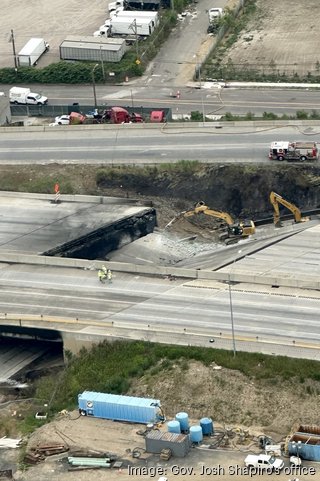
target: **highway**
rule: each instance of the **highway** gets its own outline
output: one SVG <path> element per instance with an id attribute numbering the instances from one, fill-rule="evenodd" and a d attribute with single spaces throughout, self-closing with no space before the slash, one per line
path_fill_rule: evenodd
<path id="1" fill-rule="evenodd" d="M 104 129 L 99 126 L 86 126 L 84 130 L 76 126 L 64 126 L 48 127 L 43 131 L 37 131 L 21 132 L 16 129 L 1 131 L 0 162 L 4 164 L 44 164 L 55 163 L 128 164 L 132 163 L 147 164 L 184 160 L 195 160 L 212 163 L 222 161 L 226 162 L 269 163 L 268 156 L 269 145 L 274 140 L 312 140 L 320 142 L 320 127 L 309 127 L 304 131 L 302 127 L 260 127 L 230 126 L 218 128 L 219 124 L 208 124 L 196 123 L 189 125 L 164 127 L 160 126 L 150 130 L 142 125 L 120 125 Z"/>
<path id="2" fill-rule="evenodd" d="M 98 105 L 106 105 L 133 106 L 139 111 L 142 107 L 163 107 L 171 108 L 173 113 L 189 113 L 193 111 L 204 111 L 206 115 L 213 114 L 222 115 L 229 111 L 235 115 L 244 115 L 251 111 L 255 116 L 262 116 L 264 112 L 272 112 L 279 116 L 284 114 L 294 117 L 297 111 L 306 110 L 309 114 L 313 111 L 320 111 L 320 103 L 318 90 L 299 89 L 265 88 L 254 89 L 224 88 L 220 89 L 214 88 L 203 88 L 207 85 L 202 83 L 203 89 L 185 86 L 180 88 L 180 99 L 174 98 L 172 96 L 177 90 L 158 82 L 154 77 L 151 85 L 140 85 L 142 79 L 122 85 L 96 85 L 96 93 Z M 94 105 L 93 89 L 91 85 L 50 85 L 28 85 L 33 91 L 45 94 L 49 99 L 49 105 L 72 105 L 75 101 L 82 105 Z M 1 85 L 0 90 L 8 94 L 12 85 Z"/>
<path id="3" fill-rule="evenodd" d="M 172 341 L 173 335 L 177 343 L 184 343 L 183 335 L 190 333 L 194 343 L 199 335 L 202 345 L 208 345 L 210 337 L 216 339 L 215 347 L 222 347 L 220 339 L 228 340 L 227 347 L 231 344 L 230 303 L 229 290 L 226 284 L 214 282 L 201 288 L 192 281 L 182 280 L 171 281 L 167 279 L 119 273 L 115 273 L 112 285 L 103 285 L 98 282 L 96 270 L 86 271 L 77 269 L 19 265 L 0 269 L 0 313 L 27 315 L 43 316 L 43 328 L 46 316 L 54 316 L 59 320 L 57 324 L 50 326 L 58 329 L 68 324 L 68 320 L 79 321 L 71 328 L 85 332 L 94 326 L 106 335 L 106 328 L 112 324 L 112 329 L 126 329 L 129 334 L 136 330 L 138 338 L 148 339 L 146 331 L 163 333 Z M 303 292 L 287 290 L 285 296 L 282 291 L 262 286 L 241 285 L 232 287 L 232 300 L 236 339 L 248 348 L 248 344 L 259 339 L 259 346 L 254 349 L 272 353 L 279 347 L 281 353 L 286 354 L 286 345 L 301 343 L 305 346 L 313 346 L 316 350 L 320 340 L 319 310 L 320 306 L 320 296 L 310 290 L 307 298 Z M 267 343 L 263 350 L 262 343 Z"/>

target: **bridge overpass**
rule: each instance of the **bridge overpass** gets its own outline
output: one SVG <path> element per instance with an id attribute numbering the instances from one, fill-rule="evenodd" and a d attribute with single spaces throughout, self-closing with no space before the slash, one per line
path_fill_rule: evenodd
<path id="1" fill-rule="evenodd" d="M 44 328 L 59 332 L 66 350 L 77 352 L 80 348 L 105 339 L 141 339 L 159 342 L 208 346 L 230 349 L 234 340 L 237 350 L 253 351 L 319 359 L 320 331 L 318 320 L 320 301 L 320 244 L 318 218 L 306 224 L 289 224 L 280 230 L 264 230 L 259 238 L 184 261 L 179 267 L 161 266 L 148 262 L 137 264 L 133 262 L 107 262 L 115 274 L 113 285 L 99 285 L 96 273 L 103 261 L 38 254 L 35 232 L 40 235 L 43 249 L 47 250 L 39 221 L 37 231 L 33 225 L 29 227 L 31 238 L 26 230 L 26 221 L 20 239 L 13 233 L 0 244 L 0 325 L 18 328 Z M 134 216 L 145 210 L 144 206 L 131 205 L 119 200 Z M 37 203 L 34 198 L 23 198 L 23 213 L 31 201 L 36 220 Z M 95 200 L 100 218 L 106 201 Z M 232 308 L 235 331 L 233 340 L 231 326 L 231 310 Z M 14 200 L 15 226 L 19 227 L 16 204 Z M 48 203 L 50 199 L 39 196 L 40 201 Z M 59 236 L 63 230 L 63 222 L 57 230 Z M 154 212 L 147 209 L 146 215 L 152 217 Z M 130 245 L 125 248 L 130 259 Z M 50 250 L 55 248 L 50 237 Z M 142 260 L 144 243 L 139 253 Z M 73 207 L 80 220 L 79 209 Z"/>

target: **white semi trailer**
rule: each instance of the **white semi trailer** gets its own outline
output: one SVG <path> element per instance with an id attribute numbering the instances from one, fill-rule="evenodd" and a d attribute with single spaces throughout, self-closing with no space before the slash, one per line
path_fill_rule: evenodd
<path id="1" fill-rule="evenodd" d="M 18 54 L 18 62 L 19 66 L 24 67 L 32 66 L 36 64 L 42 54 L 49 50 L 49 44 L 42 38 L 31 38 L 23 48 L 22 48 Z"/>
<path id="2" fill-rule="evenodd" d="M 148 36 L 152 34 L 155 28 L 155 24 L 153 20 L 149 18 L 140 18 L 137 20 L 131 17 L 120 17 L 114 16 L 111 20 L 111 35 L 129 35 Z"/>

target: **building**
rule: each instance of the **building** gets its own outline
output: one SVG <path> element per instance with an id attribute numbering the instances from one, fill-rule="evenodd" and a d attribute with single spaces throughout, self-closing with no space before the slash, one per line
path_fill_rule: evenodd
<path id="1" fill-rule="evenodd" d="M 158 454 L 164 449 L 170 449 L 173 456 L 178 457 L 185 457 L 189 453 L 190 449 L 190 440 L 188 435 L 168 432 L 163 432 L 156 430 L 151 430 L 145 437 L 146 448 L 146 452 Z"/>

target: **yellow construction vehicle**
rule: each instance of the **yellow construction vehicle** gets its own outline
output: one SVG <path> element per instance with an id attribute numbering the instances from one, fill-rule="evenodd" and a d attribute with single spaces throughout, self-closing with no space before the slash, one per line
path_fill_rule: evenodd
<path id="1" fill-rule="evenodd" d="M 194 215 L 203 214 L 217 218 L 223 220 L 227 225 L 227 232 L 219 237 L 221 240 L 225 240 L 227 244 L 232 243 L 232 240 L 236 240 L 239 238 L 244 238 L 249 236 L 255 233 L 255 226 L 252 220 L 235 223 L 233 219 L 229 213 L 213 210 L 204 204 L 204 202 L 200 202 L 195 205 L 194 209 L 183 213 L 183 217 L 189 217 Z"/>
<path id="2" fill-rule="evenodd" d="M 270 194 L 270 201 L 273 206 L 274 210 L 274 214 L 273 215 L 274 219 L 274 223 L 277 227 L 281 226 L 279 204 L 280 204 L 285 207 L 293 213 L 294 217 L 296 223 L 303 222 L 310 220 L 309 217 L 302 217 L 302 215 L 300 209 L 292 203 L 289 202 L 283 198 L 283 197 L 276 193 L 272 191 Z"/>

